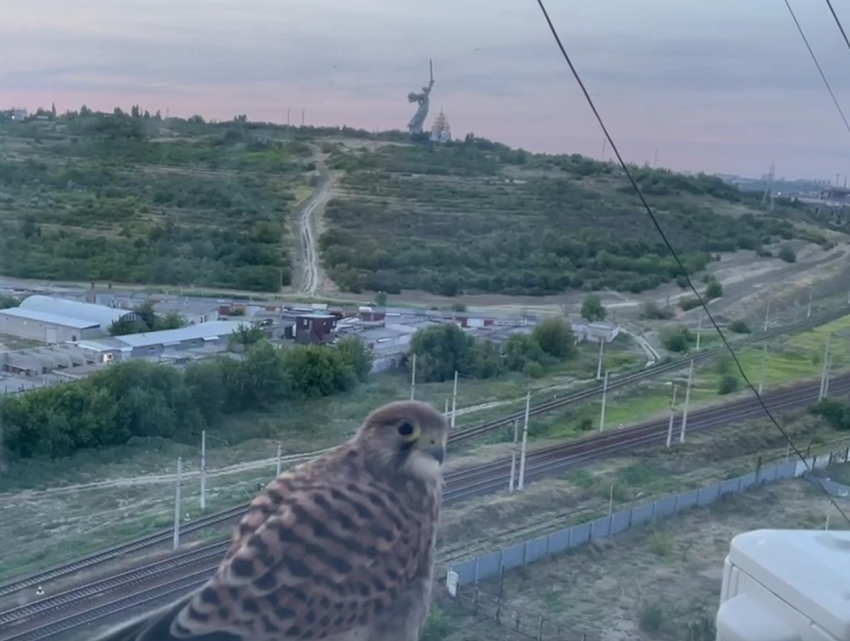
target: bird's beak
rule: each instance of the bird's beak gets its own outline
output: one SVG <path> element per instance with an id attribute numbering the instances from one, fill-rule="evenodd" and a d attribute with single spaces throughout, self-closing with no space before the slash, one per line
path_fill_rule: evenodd
<path id="1" fill-rule="evenodd" d="M 439 464 L 442 464 L 445 458 L 445 446 L 441 444 L 435 444 L 437 445 L 432 445 L 426 448 L 427 453 L 431 455 Z"/>

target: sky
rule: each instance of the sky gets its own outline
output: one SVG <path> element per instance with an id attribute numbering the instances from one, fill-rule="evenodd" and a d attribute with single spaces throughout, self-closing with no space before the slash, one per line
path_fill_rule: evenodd
<path id="1" fill-rule="evenodd" d="M 77 109 L 82 105 L 101 110 L 133 106 L 178 116 L 228 119 L 245 112 L 250 120 L 286 122 L 288 108 L 293 122 L 321 125 L 345 125 L 369 129 L 403 129 L 415 110 L 406 97 L 428 82 L 428 59 L 434 60 L 435 80 L 428 124 L 442 107 L 457 138 L 469 132 L 532 151 L 602 156 L 603 134 L 555 44 L 536 0 L 76 0 L 28 0 L 4 6 L 0 29 L 0 107 Z M 676 170 L 719 172 L 758 177 L 775 161 L 777 177 L 833 178 L 850 172 L 850 137 L 782 0 L 717 0 L 694 2 L 675 0 L 548 0 L 548 9 L 566 47 L 624 158 L 635 163 L 654 162 Z M 850 52 L 824 1 L 790 0 L 838 100 L 850 120 Z M 846 29 L 850 30 L 850 8 L 833 2 Z"/>

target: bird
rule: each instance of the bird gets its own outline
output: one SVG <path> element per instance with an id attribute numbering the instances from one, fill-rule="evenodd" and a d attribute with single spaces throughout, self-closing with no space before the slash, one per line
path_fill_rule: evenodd
<path id="1" fill-rule="evenodd" d="M 448 430 L 445 417 L 428 403 L 408 400 L 387 403 L 368 414 L 352 438 L 312 460 L 280 474 L 253 499 L 234 532 L 228 549 L 213 576 L 203 586 L 163 607 L 105 632 L 95 641 L 295 641 L 324 639 L 328 641 L 419 641 L 429 613 L 437 535 L 442 499 L 444 463 Z"/>

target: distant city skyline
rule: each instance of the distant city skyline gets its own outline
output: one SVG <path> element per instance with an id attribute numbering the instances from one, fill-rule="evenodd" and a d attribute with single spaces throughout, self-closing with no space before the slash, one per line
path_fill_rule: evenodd
<path id="1" fill-rule="evenodd" d="M 0 58 L 0 96 L 5 107 L 79 109 L 82 104 L 104 112 L 137 104 L 151 111 L 224 120 L 245 112 L 250 119 L 284 123 L 288 107 L 296 124 L 305 108 L 307 125 L 345 125 L 366 129 L 403 129 L 415 109 L 406 96 L 428 82 L 428 58 L 434 58 L 435 80 L 428 125 L 442 106 L 457 138 L 469 132 L 534 152 L 602 154 L 603 135 L 549 35 L 535 2 L 496 0 L 414 2 L 410 0 L 316 0 L 310 4 L 288 0 L 183 0 L 176 5 L 165 0 L 75 0 L 30 0 L 4 8 L 0 39 L 16 55 Z M 657 148 L 659 167 L 760 177 L 775 159 L 777 175 L 824 179 L 847 173 L 850 138 L 782 2 L 722 0 L 685 6 L 672 0 L 637 3 L 627 0 L 609 0 L 603 7 L 599 3 L 565 6 L 550 1 L 550 13 L 624 157 L 632 163 L 653 162 Z M 824 3 L 792 3 L 841 105 L 850 116 L 850 54 Z M 850 28 L 850 10 L 839 16 Z"/>

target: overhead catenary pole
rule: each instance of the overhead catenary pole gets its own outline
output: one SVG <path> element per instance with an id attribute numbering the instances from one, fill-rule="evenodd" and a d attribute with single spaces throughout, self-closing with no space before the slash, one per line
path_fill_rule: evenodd
<path id="1" fill-rule="evenodd" d="M 610 489 L 609 502 L 609 511 L 608 513 L 609 517 L 612 516 L 613 512 L 613 497 L 615 481 L 612 481 Z"/>
<path id="2" fill-rule="evenodd" d="M 604 429 L 605 415 L 607 392 L 609 373 L 606 369 L 604 376 L 604 379 L 602 397 L 599 430 L 601 433 Z"/>
<path id="3" fill-rule="evenodd" d="M 758 393 L 761 394 L 763 390 L 766 372 L 767 345 L 767 343 L 763 343 L 763 351 L 761 363 L 760 375 L 758 389 Z"/>
<path id="4" fill-rule="evenodd" d="M 604 337 L 600 336 L 599 339 L 600 345 L 598 361 L 596 379 L 600 380 L 602 377 L 603 357 L 604 353 L 604 343 L 605 345 Z"/>
<path id="5" fill-rule="evenodd" d="M 202 430 L 201 457 L 201 471 L 200 494 L 200 507 L 201 511 L 205 511 L 206 507 L 206 483 L 207 479 L 206 460 L 206 434 L 205 430 Z"/>
<path id="6" fill-rule="evenodd" d="M 699 352 L 701 340 L 701 334 L 703 322 L 703 312 L 701 312 L 699 317 L 697 331 L 695 350 Z"/>
<path id="7" fill-rule="evenodd" d="M 448 420 L 449 414 L 449 401 L 447 397 L 445 400 L 444 398 L 444 418 Z"/>
<path id="8" fill-rule="evenodd" d="M 829 354 L 831 334 L 827 336 L 824 352 L 822 368 L 820 386 L 818 400 L 822 400 L 827 395 L 828 387 L 829 365 Z"/>
<path id="9" fill-rule="evenodd" d="M 455 370 L 453 387 L 451 416 L 450 423 L 450 427 L 454 429 L 456 422 L 457 395 L 458 387 L 458 372 L 459 371 Z"/>
<path id="10" fill-rule="evenodd" d="M 509 485 L 509 493 L 514 491 L 516 471 L 516 462 L 518 438 L 518 430 L 519 424 L 516 420 L 513 422 L 514 430 L 513 442 L 511 450 L 511 463 Z"/>
<path id="11" fill-rule="evenodd" d="M 670 414 L 668 426 L 668 430 L 666 443 L 666 447 L 671 448 L 673 427 L 675 418 L 675 407 L 677 388 L 674 382 L 671 381 L 672 391 L 672 397 L 670 405 Z"/>
<path id="12" fill-rule="evenodd" d="M 526 464 L 529 420 L 530 412 L 530 400 L 531 394 L 529 390 L 526 399 L 526 406 L 523 429 L 519 472 L 518 489 L 523 491 L 524 485 L 524 480 Z"/>
<path id="13" fill-rule="evenodd" d="M 173 528 L 173 549 L 175 550 L 179 548 L 180 526 L 181 502 L 182 463 L 182 457 L 178 457 L 177 466 L 175 497 L 174 530 Z"/>
<path id="14" fill-rule="evenodd" d="M 280 441 L 277 443 L 276 462 L 276 477 L 280 476 L 282 467 L 282 444 Z"/>
<path id="15" fill-rule="evenodd" d="M 811 287 L 809 289 L 809 293 L 807 309 L 807 313 L 806 315 L 808 319 L 811 315 L 811 314 L 813 291 Z"/>
<path id="16" fill-rule="evenodd" d="M 766 304 L 765 318 L 763 327 L 763 331 L 766 332 L 768 329 L 769 324 L 770 304 L 770 298 L 768 298 Z"/>
<path id="17" fill-rule="evenodd" d="M 416 354 L 414 352 L 412 362 L 411 379 L 410 396 L 410 400 L 414 400 L 415 398 L 416 369 Z"/>
<path id="18" fill-rule="evenodd" d="M 688 411 L 693 374 L 694 364 L 693 358 L 690 362 L 686 391 L 680 434 L 680 443 L 685 443 L 685 438 L 687 425 Z"/>

